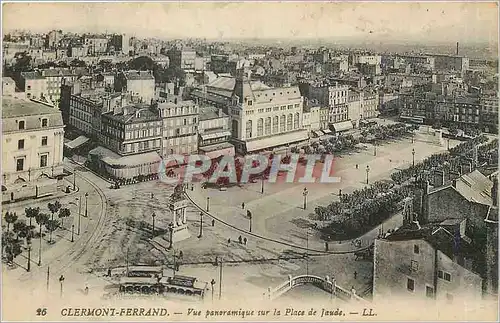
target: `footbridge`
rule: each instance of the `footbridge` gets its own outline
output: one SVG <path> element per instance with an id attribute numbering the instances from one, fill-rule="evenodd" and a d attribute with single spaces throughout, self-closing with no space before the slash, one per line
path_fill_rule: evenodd
<path id="1" fill-rule="evenodd" d="M 346 301 L 354 301 L 364 303 L 370 303 L 369 301 L 358 296 L 355 289 L 348 290 L 337 285 L 335 279 L 328 276 L 324 278 L 313 275 L 301 275 L 293 277 L 290 274 L 287 281 L 274 288 L 268 288 L 268 292 L 266 298 L 270 300 L 276 299 L 296 287 L 308 284 L 315 286 L 331 294 L 333 298 L 337 298 Z"/>

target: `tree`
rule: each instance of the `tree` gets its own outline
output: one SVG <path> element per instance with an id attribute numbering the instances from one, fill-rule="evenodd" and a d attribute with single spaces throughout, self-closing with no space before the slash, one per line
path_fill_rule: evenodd
<path id="1" fill-rule="evenodd" d="M 40 242 L 41 244 L 42 234 L 42 227 L 50 220 L 49 215 L 48 215 L 44 213 L 39 213 L 35 218 L 36 221 L 39 226 L 39 232 Z"/>
<path id="2" fill-rule="evenodd" d="M 26 237 L 27 233 L 28 227 L 24 221 L 16 221 L 13 226 L 13 232 L 17 235 L 17 239 Z"/>
<path id="3" fill-rule="evenodd" d="M 136 58 L 129 61 L 128 65 L 129 69 L 134 70 L 149 70 L 151 71 L 155 69 L 155 64 L 153 60 L 149 57 L 147 56 L 141 56 Z"/>
<path id="4" fill-rule="evenodd" d="M 4 218 L 7 223 L 7 232 L 9 232 L 10 227 L 10 223 L 11 224 L 16 222 L 18 218 L 16 214 L 12 212 L 6 212 Z"/>
<path id="5" fill-rule="evenodd" d="M 59 226 L 59 222 L 56 220 L 48 220 L 45 224 L 46 229 L 48 230 L 50 234 L 49 243 L 52 243 L 52 234 Z"/>
<path id="6" fill-rule="evenodd" d="M 31 228 L 32 224 L 32 219 L 37 217 L 37 216 L 40 212 L 40 208 L 38 207 L 35 208 L 29 207 L 25 209 L 25 214 L 28 219 L 29 217 L 29 225 Z"/>
<path id="7" fill-rule="evenodd" d="M 54 203 L 48 203 L 48 208 L 49 210 L 52 214 L 51 220 L 54 220 L 54 215 L 57 211 L 58 212 L 62 205 L 61 204 L 59 201 L 55 201 Z"/>
<path id="8" fill-rule="evenodd" d="M 70 210 L 67 208 L 61 208 L 59 211 L 59 216 L 58 216 L 61 220 L 61 226 L 64 226 L 63 223 L 65 217 L 69 217 L 71 214 Z"/>
<path id="9" fill-rule="evenodd" d="M 85 61 L 77 59 L 75 59 L 71 61 L 70 64 L 71 67 L 86 67 L 86 65 Z"/>
<path id="10" fill-rule="evenodd" d="M 6 239 L 3 241 L 5 245 L 4 249 L 7 257 L 7 262 L 12 263 L 16 256 L 17 257 L 22 252 L 21 245 L 18 240 L 14 239 L 15 238 L 11 235 L 7 235 Z"/>

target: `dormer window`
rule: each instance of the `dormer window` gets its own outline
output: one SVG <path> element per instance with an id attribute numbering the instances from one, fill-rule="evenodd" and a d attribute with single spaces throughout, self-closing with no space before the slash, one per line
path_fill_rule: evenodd
<path id="1" fill-rule="evenodd" d="M 41 126 L 42 128 L 47 127 L 48 127 L 48 119 L 46 118 L 42 118 L 41 121 Z"/>
<path id="2" fill-rule="evenodd" d="M 249 106 L 251 106 L 253 102 L 252 100 L 248 100 L 247 102 Z"/>
<path id="3" fill-rule="evenodd" d="M 18 129 L 20 130 L 24 130 L 25 128 L 25 122 L 26 121 L 22 120 L 20 121 L 19 121 L 18 125 Z"/>

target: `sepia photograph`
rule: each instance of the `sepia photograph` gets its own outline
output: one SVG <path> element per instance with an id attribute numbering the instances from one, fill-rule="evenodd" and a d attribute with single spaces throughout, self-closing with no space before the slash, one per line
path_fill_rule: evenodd
<path id="1" fill-rule="evenodd" d="M 66 2 L 2 1 L 2 91 L 1 320 L 46 322 L 133 321 L 253 322 L 300 321 L 498 321 L 498 236 L 499 2 L 303 1 Z"/>

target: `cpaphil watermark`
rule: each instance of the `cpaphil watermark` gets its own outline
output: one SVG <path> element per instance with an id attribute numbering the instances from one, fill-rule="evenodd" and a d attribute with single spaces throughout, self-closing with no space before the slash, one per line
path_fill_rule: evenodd
<path id="1" fill-rule="evenodd" d="M 217 159 L 211 159 L 205 155 L 169 155 L 162 159 L 158 170 L 159 180 L 168 184 L 175 184 L 199 182 L 204 182 L 221 185 L 239 185 L 260 180 L 264 180 L 270 183 L 275 183 L 279 180 L 288 183 L 335 183 L 340 182 L 341 178 L 334 175 L 334 155 L 304 154 L 272 155 L 268 156 L 257 154 L 243 157 L 223 156 Z"/>

